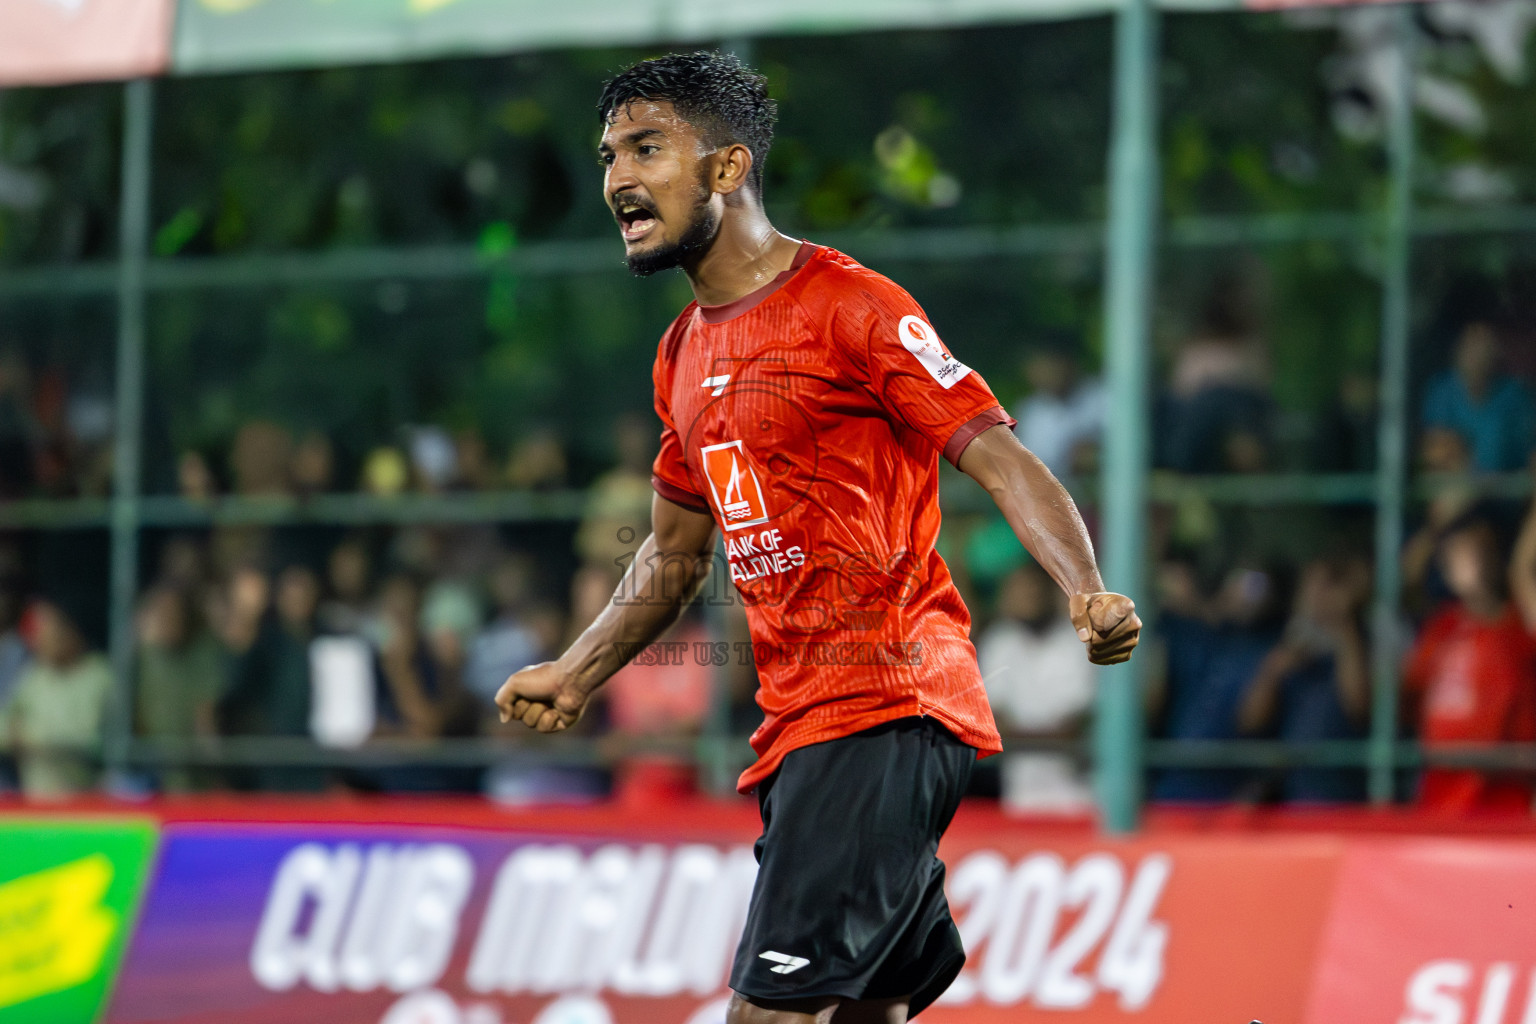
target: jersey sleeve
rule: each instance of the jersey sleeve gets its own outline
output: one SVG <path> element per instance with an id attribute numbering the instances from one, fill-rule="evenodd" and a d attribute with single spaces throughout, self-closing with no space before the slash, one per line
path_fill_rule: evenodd
<path id="1" fill-rule="evenodd" d="M 671 332 L 662 341 L 653 370 L 654 403 L 656 412 L 662 423 L 660 450 L 653 464 L 651 483 L 655 492 L 663 498 L 687 509 L 706 515 L 711 514 L 707 502 L 697 493 L 686 462 L 685 453 L 669 408 L 670 380 L 666 359 Z"/>
<path id="2" fill-rule="evenodd" d="M 980 374 L 958 360 L 928 321 L 925 313 L 902 288 L 876 274 L 861 278 L 837 306 L 832 322 L 837 344 L 851 364 L 855 377 L 863 382 L 892 419 L 922 434 L 956 466 L 967 445 L 980 433 L 998 424 L 1015 425 Z"/>

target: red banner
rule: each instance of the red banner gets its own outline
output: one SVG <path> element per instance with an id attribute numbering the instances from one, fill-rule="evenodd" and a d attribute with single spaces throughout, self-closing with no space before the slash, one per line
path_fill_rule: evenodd
<path id="1" fill-rule="evenodd" d="M 1531 842 L 1420 839 L 1415 841 L 1359 841 L 1351 845 L 1340 873 L 1337 894 L 1316 962 L 1315 985 L 1305 1019 L 1308 1024 L 1331 1024 L 1338 1021 L 1385 1021 L 1413 1024 L 1536 1024 L 1536 847 Z"/>
<path id="2" fill-rule="evenodd" d="M 721 1024 L 728 995 L 726 974 L 756 872 L 749 848 L 757 826 L 750 801 L 510 812 L 433 802 L 166 805 L 159 859 L 106 1019 L 111 1024 L 274 1024 L 313 1019 L 332 1024 Z M 1411 833 L 1434 823 L 1391 815 L 1274 819 L 1163 817 L 1134 841 L 1106 840 L 1087 827 L 1013 821 L 991 806 L 963 807 L 944 844 L 952 905 L 969 953 L 965 971 L 924 1019 L 933 1024 L 1265 1022 L 1269 1024 L 1536 1024 L 1536 838 L 1529 823 L 1511 823 L 1525 834 L 1436 838 Z"/>
<path id="3" fill-rule="evenodd" d="M 926 1019 L 936 1022 L 1047 1022 L 1187 1024 L 1192 1021 L 1294 1021 L 1300 1019 L 1320 933 L 1328 913 L 1345 847 L 1342 839 L 1297 837 L 1171 838 L 1119 843 L 1086 840 L 1040 841 L 1023 829 L 979 832 L 959 826 L 943 850 L 950 869 L 950 901 L 965 938 L 967 970 Z"/>

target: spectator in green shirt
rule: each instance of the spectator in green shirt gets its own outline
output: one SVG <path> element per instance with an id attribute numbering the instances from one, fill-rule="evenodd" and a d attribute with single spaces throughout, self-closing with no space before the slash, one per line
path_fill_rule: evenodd
<path id="1" fill-rule="evenodd" d="M 15 750 L 23 795 L 37 799 L 61 799 L 93 789 L 100 777 L 100 747 L 114 680 L 106 657 L 90 650 L 75 617 L 61 605 L 45 601 L 37 607 L 35 619 L 35 660 L 24 670 L 12 699 L 0 716 L 0 738 Z"/>
<path id="2" fill-rule="evenodd" d="M 143 598 L 137 622 L 139 643 L 136 661 L 135 711 L 138 734 L 153 739 L 187 740 L 213 737 L 217 733 L 215 707 L 225 685 L 226 656 L 222 645 L 197 623 L 189 595 L 177 586 L 161 585 L 150 590 Z M 207 774 L 171 766 L 159 774 L 163 791 L 178 792 L 207 788 Z"/>

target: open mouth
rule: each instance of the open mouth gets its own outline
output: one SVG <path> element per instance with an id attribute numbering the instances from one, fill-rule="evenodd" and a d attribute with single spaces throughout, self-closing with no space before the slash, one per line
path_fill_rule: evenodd
<path id="1" fill-rule="evenodd" d="M 616 205 L 615 217 L 621 228 L 621 234 L 625 241 L 635 241 L 645 236 L 657 223 L 654 213 L 646 207 L 634 203 L 624 202 Z"/>

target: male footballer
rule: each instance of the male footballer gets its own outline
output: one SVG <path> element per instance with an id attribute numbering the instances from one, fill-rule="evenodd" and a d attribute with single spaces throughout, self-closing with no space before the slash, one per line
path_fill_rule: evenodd
<path id="1" fill-rule="evenodd" d="M 780 234 L 763 212 L 762 175 L 776 116 L 763 79 L 726 54 L 704 52 L 643 61 L 608 82 L 600 101 L 604 198 L 618 222 L 630 269 L 639 276 L 682 267 L 696 297 L 661 338 L 653 373 L 655 407 L 662 423 L 661 449 L 653 468 L 652 528 L 609 605 L 560 658 L 511 675 L 496 697 L 502 719 L 552 733 L 574 725 L 596 688 L 672 623 L 701 587 L 723 534 L 729 573 L 747 608 L 765 719 L 750 741 L 758 759 L 739 779 L 739 790 L 758 795 L 764 831 L 756 846 L 760 868 L 731 976 L 730 1024 L 903 1022 L 932 1003 L 959 973 L 965 956 L 946 901 L 938 846 L 963 794 L 975 759 L 1002 749 L 969 639 L 970 617 L 936 548 L 940 454 L 987 490 L 1022 543 L 1069 596 L 1069 614 L 1093 663 L 1124 662 L 1138 642 L 1140 623 L 1129 598 L 1105 591 L 1082 519 L 1062 485 L 1014 438 L 1009 418 L 980 375 L 958 360 L 905 290 L 837 251 Z"/>

